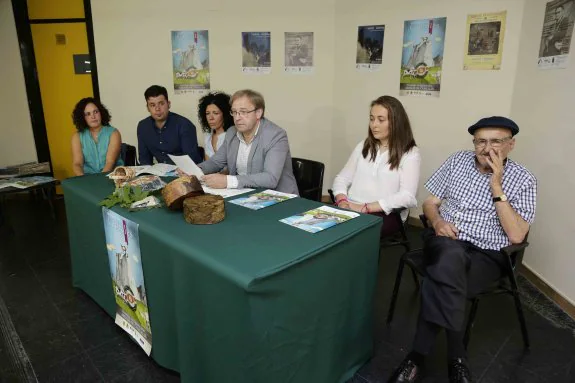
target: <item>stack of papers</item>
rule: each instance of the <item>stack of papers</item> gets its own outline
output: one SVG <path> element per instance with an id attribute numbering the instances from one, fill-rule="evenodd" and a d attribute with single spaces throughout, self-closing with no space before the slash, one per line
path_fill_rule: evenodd
<path id="1" fill-rule="evenodd" d="M 0 180 L 0 189 L 4 188 L 13 187 L 20 189 L 24 189 L 35 186 L 40 184 L 52 182 L 56 180 L 55 178 L 46 176 L 31 176 L 29 177 L 25 177 Z"/>

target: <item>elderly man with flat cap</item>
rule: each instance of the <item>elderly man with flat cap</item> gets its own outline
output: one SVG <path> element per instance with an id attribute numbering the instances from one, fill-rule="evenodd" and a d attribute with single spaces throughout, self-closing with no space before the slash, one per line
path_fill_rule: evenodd
<path id="1" fill-rule="evenodd" d="M 429 354 L 441 329 L 445 329 L 447 337 L 449 382 L 473 382 L 463 341 L 466 300 L 478 294 L 501 276 L 505 261 L 499 249 L 523 241 L 535 217 L 537 181 L 534 175 L 521 165 L 508 158 L 515 145 L 514 137 L 519 131 L 517 124 L 508 118 L 495 116 L 482 119 L 467 129 L 473 136 L 474 151 L 460 151 L 450 156 L 425 184 L 431 195 L 424 201 L 423 210 L 432 227 L 424 233 L 424 250 L 427 276 L 422 284 L 421 306 L 413 348 L 391 377 L 388 382 L 415 382 L 420 378 L 425 356 Z"/>

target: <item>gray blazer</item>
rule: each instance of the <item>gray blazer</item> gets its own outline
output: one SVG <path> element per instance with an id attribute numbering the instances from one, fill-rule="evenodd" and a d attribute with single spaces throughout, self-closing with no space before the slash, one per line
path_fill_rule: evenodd
<path id="1" fill-rule="evenodd" d="M 247 175 L 237 175 L 236 163 L 240 142 L 237 136 L 237 131 L 235 127 L 231 127 L 227 130 L 224 143 L 210 159 L 198 165 L 205 174 L 216 173 L 227 167 L 230 175 L 236 176 L 238 180 L 238 188 L 265 188 L 287 193 L 299 195 L 297 186 L 292 167 L 292 162 L 287 135 L 284 130 L 269 120 L 262 117 L 257 135 L 252 142 L 247 167 Z"/>

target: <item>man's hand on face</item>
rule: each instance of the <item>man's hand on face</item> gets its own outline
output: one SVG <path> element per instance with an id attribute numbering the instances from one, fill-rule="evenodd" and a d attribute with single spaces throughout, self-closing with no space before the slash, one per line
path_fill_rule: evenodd
<path id="1" fill-rule="evenodd" d="M 493 149 L 490 149 L 489 154 L 486 158 L 487 162 L 491 168 L 493 173 L 490 181 L 490 185 L 493 191 L 499 192 L 502 185 L 502 181 L 504 165 L 504 159 L 501 153 Z"/>

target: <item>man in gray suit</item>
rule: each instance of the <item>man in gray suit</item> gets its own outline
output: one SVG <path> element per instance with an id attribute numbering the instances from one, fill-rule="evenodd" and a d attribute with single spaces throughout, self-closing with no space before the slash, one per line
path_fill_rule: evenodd
<path id="1" fill-rule="evenodd" d="M 206 185 L 212 188 L 265 188 L 293 194 L 299 194 L 295 178 L 293 174 L 292 163 L 287 135 L 283 129 L 264 117 L 265 103 L 262 95 L 252 90 L 247 89 L 235 92 L 231 99 L 231 111 L 235 125 L 227 130 L 224 143 L 210 159 L 198 165 L 206 175 L 202 178 Z M 218 174 L 224 167 L 228 167 L 229 175 Z"/>

